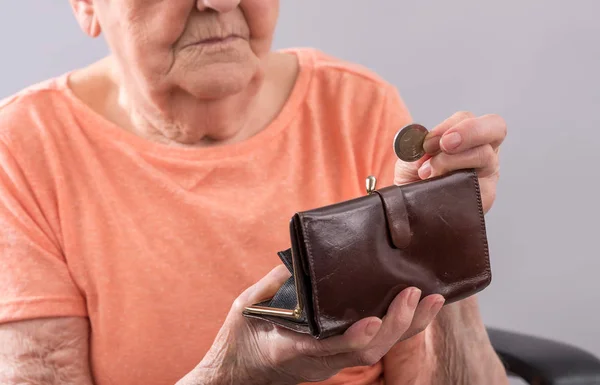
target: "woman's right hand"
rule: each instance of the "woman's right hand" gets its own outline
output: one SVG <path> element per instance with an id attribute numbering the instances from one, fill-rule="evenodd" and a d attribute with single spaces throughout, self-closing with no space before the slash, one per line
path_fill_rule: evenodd
<path id="1" fill-rule="evenodd" d="M 441 295 L 431 295 L 419 301 L 421 293 L 417 288 L 408 288 L 398 294 L 389 307 L 387 315 L 381 319 L 374 317 L 364 318 L 353 325 L 342 335 L 319 340 L 307 335 L 293 332 L 264 321 L 246 318 L 242 314 L 243 309 L 273 295 L 291 275 L 283 265 L 274 269 L 266 276 L 239 296 L 234 303 L 209 352 L 198 366 L 177 385 L 216 384 L 295 384 L 328 379 L 344 368 L 376 364 L 398 342 L 407 339 L 424 330 L 431 322 L 442 307 L 444 300 Z"/>

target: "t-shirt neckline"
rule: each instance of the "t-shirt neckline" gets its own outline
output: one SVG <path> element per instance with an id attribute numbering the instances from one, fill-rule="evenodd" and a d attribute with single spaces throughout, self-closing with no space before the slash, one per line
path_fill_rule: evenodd
<path id="1" fill-rule="evenodd" d="M 287 99 L 282 108 L 271 123 L 258 133 L 240 142 L 219 145 L 208 147 L 193 147 L 173 146 L 151 140 L 137 135 L 120 127 L 91 108 L 75 95 L 69 84 L 69 78 L 73 71 L 67 73 L 57 79 L 57 88 L 65 94 L 70 100 L 77 113 L 85 115 L 83 121 L 92 122 L 94 127 L 85 131 L 99 140 L 119 141 L 126 144 L 139 151 L 151 153 L 158 156 L 164 156 L 203 160 L 230 158 L 246 154 L 262 147 L 267 142 L 282 131 L 293 120 L 305 98 L 313 75 L 314 63 L 314 54 L 310 49 L 294 48 L 289 48 L 278 51 L 284 53 L 290 53 L 296 55 L 299 68 L 295 83 Z M 99 125 L 103 130 L 96 129 Z"/>

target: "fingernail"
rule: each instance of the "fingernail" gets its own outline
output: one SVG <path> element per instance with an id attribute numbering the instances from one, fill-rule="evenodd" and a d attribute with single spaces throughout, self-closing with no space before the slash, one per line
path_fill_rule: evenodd
<path id="1" fill-rule="evenodd" d="M 366 328 L 365 332 L 368 337 L 372 337 L 376 335 L 380 328 L 380 323 L 376 321 L 371 321 Z"/>
<path id="2" fill-rule="evenodd" d="M 442 137 L 441 141 L 444 148 L 448 150 L 453 150 L 455 149 L 461 144 L 462 140 L 461 136 L 458 132 L 453 132 Z"/>
<path id="3" fill-rule="evenodd" d="M 423 148 L 427 154 L 433 154 L 437 153 L 440 149 L 440 137 L 438 136 L 433 136 L 435 137 L 427 138 L 423 144 Z"/>
<path id="4" fill-rule="evenodd" d="M 443 299 L 439 299 L 433 304 L 432 309 L 433 311 L 438 312 L 443 306 L 445 302 L 445 300 Z"/>
<path id="5" fill-rule="evenodd" d="M 418 288 L 413 288 L 411 291 L 408 301 L 408 305 L 411 307 L 415 307 L 417 306 L 421 296 L 421 290 L 417 289 Z"/>
<path id="6" fill-rule="evenodd" d="M 420 177 L 423 179 L 426 179 L 430 177 L 432 173 L 430 162 L 430 160 L 428 160 L 421 166 L 418 172 Z"/>

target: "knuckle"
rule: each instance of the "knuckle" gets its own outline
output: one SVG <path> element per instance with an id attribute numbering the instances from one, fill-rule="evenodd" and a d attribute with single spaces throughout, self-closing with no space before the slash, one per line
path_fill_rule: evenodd
<path id="1" fill-rule="evenodd" d="M 319 347 L 314 346 L 311 342 L 304 339 L 302 339 L 295 342 L 294 347 L 296 351 L 297 352 L 302 355 L 308 355 L 313 354 L 318 352 L 319 348 Z"/>
<path id="2" fill-rule="evenodd" d="M 299 354 L 307 356 L 327 356 L 332 355 L 339 349 L 325 341 L 321 341 L 315 340 L 311 338 L 302 338 L 295 342 L 295 349 Z"/>
<path id="3" fill-rule="evenodd" d="M 346 350 L 351 351 L 357 351 L 363 348 L 364 348 L 366 343 L 362 341 L 354 339 L 351 340 L 346 343 Z"/>
<path id="4" fill-rule="evenodd" d="M 496 154 L 491 145 L 487 145 L 481 146 L 478 152 L 477 151 L 478 160 L 480 165 L 491 165 L 495 164 Z"/>
<path id="5" fill-rule="evenodd" d="M 462 129 L 467 132 L 469 132 L 476 131 L 478 128 L 478 123 L 476 119 L 474 118 L 471 118 L 464 120 L 461 124 L 463 128 Z"/>
<path id="6" fill-rule="evenodd" d="M 434 157 L 429 160 L 429 164 L 430 166 L 432 171 L 432 175 L 437 174 L 444 173 L 445 171 L 444 170 L 445 158 L 444 154 L 437 155 L 439 156 Z"/>
<path id="7" fill-rule="evenodd" d="M 445 153 L 443 153 L 431 159 L 431 163 L 430 164 L 432 172 L 432 176 L 441 175 L 445 174 L 451 171 L 455 166 L 456 160 L 454 155 L 450 155 Z"/>
<path id="8" fill-rule="evenodd" d="M 465 120 L 474 118 L 475 116 L 474 114 L 469 111 L 460 111 L 456 113 L 455 116 L 461 120 Z"/>
<path id="9" fill-rule="evenodd" d="M 247 305 L 247 301 L 245 297 L 246 296 L 241 296 L 237 298 L 233 301 L 232 308 L 233 311 L 238 313 L 244 310 Z"/>

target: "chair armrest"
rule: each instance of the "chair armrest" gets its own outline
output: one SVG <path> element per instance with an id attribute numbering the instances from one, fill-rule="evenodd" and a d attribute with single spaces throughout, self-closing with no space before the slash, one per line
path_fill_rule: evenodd
<path id="1" fill-rule="evenodd" d="M 522 378 L 531 384 L 542 385 L 595 385 L 600 384 L 600 360 L 588 352 L 571 345 L 551 340 L 493 328 L 487 328 L 492 345 L 503 362 L 508 373 Z"/>

